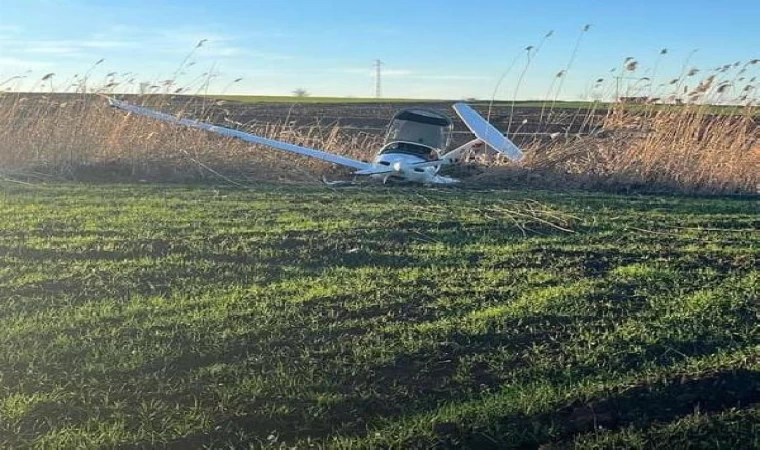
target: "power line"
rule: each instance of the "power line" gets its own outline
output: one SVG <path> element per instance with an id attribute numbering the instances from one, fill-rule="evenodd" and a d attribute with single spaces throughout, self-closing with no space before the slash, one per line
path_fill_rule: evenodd
<path id="1" fill-rule="evenodd" d="M 382 66 L 385 64 L 381 60 L 377 59 L 379 60 L 375 60 L 375 66 L 374 64 L 375 72 L 375 94 L 376 98 L 382 98 Z"/>

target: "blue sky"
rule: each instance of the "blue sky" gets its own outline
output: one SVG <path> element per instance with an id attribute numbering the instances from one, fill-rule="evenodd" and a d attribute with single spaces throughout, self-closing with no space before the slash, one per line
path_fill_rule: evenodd
<path id="1" fill-rule="evenodd" d="M 591 85 L 598 77 L 608 80 L 627 56 L 640 62 L 637 72 L 625 76 L 653 76 L 658 83 L 676 76 L 685 64 L 707 70 L 720 65 L 760 58 L 759 1 L 744 0 L 730 2 L 645 0 L 633 2 L 602 1 L 392 0 L 381 1 L 339 0 L 239 1 L 53 0 L 0 0 L 0 84 L 12 76 L 27 75 L 2 87 L 33 88 L 44 73 L 54 72 L 53 87 L 61 88 L 70 83 L 74 74 L 84 74 L 102 57 L 105 61 L 90 71 L 92 81 L 105 83 L 107 73 L 116 72 L 127 78 L 155 83 L 173 77 L 183 61 L 201 39 L 208 39 L 189 59 L 194 64 L 184 70 L 177 83 L 198 90 L 203 72 L 215 73 L 209 90 L 217 92 L 276 95 L 287 95 L 296 88 L 304 88 L 314 95 L 367 97 L 373 94 L 372 62 L 376 59 L 384 60 L 383 94 L 388 97 L 436 98 L 490 98 L 502 73 L 509 72 L 497 91 L 497 98 L 542 98 L 555 95 L 554 74 L 566 68 L 584 26 L 591 23 L 591 29 L 582 35 L 576 56 L 563 82 L 560 99 L 582 99 L 592 95 Z M 536 53 L 535 48 L 516 94 L 515 90 L 528 60 L 525 47 L 537 47 L 549 30 L 553 32 Z M 668 55 L 658 57 L 661 48 L 668 48 Z"/>

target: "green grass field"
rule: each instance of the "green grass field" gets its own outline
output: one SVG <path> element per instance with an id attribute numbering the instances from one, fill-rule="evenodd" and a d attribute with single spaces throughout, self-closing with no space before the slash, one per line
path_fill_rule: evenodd
<path id="1" fill-rule="evenodd" d="M 75 447 L 274 448 L 567 448 L 683 448 L 687 442 L 707 448 L 760 447 L 760 265 L 760 211 L 757 198 L 629 197 L 598 194 L 407 188 L 328 188 L 261 187 L 254 190 L 166 185 L 1 185 L 0 199 L 0 447 L 71 448 Z"/>

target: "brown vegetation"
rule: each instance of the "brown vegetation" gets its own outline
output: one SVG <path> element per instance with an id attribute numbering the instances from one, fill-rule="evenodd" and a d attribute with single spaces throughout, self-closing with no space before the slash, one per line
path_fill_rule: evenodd
<path id="1" fill-rule="evenodd" d="M 760 137 L 760 129 L 753 116 L 752 108 L 741 108 L 734 114 L 711 114 L 708 107 L 689 105 L 676 109 L 651 107 L 645 111 L 628 108 L 624 105 L 614 105 L 602 123 L 600 133 L 530 149 L 526 163 L 517 170 L 499 162 L 479 177 L 482 182 L 496 182 L 506 179 L 519 180 L 535 186 L 611 188 L 713 193 L 760 193 L 760 153 L 756 150 Z"/>
<path id="2" fill-rule="evenodd" d="M 535 187 L 562 187 L 661 190 L 721 193 L 757 193 L 760 186 L 760 153 L 756 149 L 760 141 L 753 103 L 716 113 L 715 108 L 695 103 L 696 99 L 725 94 L 725 83 L 715 83 L 715 76 L 709 76 L 689 96 L 691 103 L 681 106 L 611 104 L 608 110 L 579 111 L 573 122 L 585 125 L 592 120 L 598 122 L 594 133 L 581 136 L 560 136 L 548 142 L 537 140 L 524 144 L 528 158 L 520 166 L 489 154 L 470 155 L 480 169 L 458 170 L 472 184 L 520 184 Z M 53 177 L 72 179 L 183 181 L 211 178 L 235 183 L 268 182 L 314 182 L 326 173 L 335 176 L 349 172 L 314 160 L 265 148 L 253 148 L 246 143 L 125 114 L 109 107 L 102 98 L 89 94 L 62 96 L 36 94 L 0 93 L 0 173 L 22 175 L 26 178 Z M 339 126 L 295 126 L 284 119 L 279 123 L 247 125 L 233 122 L 225 124 L 273 138 L 326 150 L 370 161 L 382 140 L 380 134 L 352 133 Z M 137 101 L 160 108 L 169 96 L 151 95 Z M 204 114 L 196 108 L 191 112 L 194 118 L 205 119 Z"/>

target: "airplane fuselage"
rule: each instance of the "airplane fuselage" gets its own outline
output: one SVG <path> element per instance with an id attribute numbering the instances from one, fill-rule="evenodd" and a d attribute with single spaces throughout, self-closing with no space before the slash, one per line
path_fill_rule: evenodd
<path id="1" fill-rule="evenodd" d="M 445 184 L 457 182 L 456 180 L 438 175 L 441 166 L 435 164 L 439 159 L 440 151 L 431 147 L 424 147 L 420 152 L 413 154 L 407 151 L 393 151 L 400 147 L 398 142 L 391 142 L 382 148 L 376 156 L 373 163 L 378 173 L 370 175 L 370 177 L 384 182 L 391 181 L 411 182 L 425 184 Z M 423 147 L 416 144 L 417 150 Z"/>
<path id="2" fill-rule="evenodd" d="M 413 165 L 428 162 L 424 159 L 413 155 L 397 153 L 384 153 L 376 156 L 374 163 L 380 167 L 387 168 L 393 172 L 374 175 L 371 177 L 385 181 L 389 180 L 405 181 L 423 183 L 428 183 L 435 177 L 439 169 L 437 166 L 431 167 L 415 167 Z"/>

